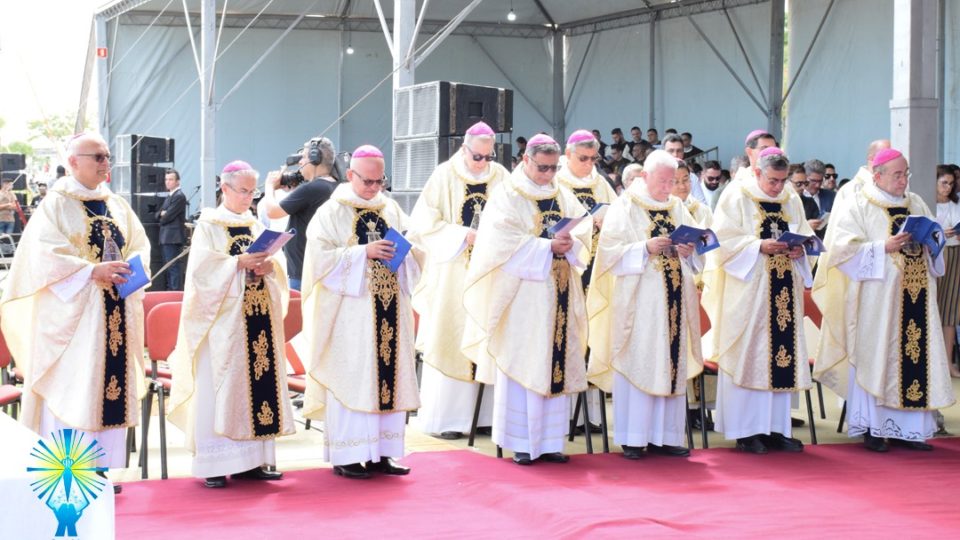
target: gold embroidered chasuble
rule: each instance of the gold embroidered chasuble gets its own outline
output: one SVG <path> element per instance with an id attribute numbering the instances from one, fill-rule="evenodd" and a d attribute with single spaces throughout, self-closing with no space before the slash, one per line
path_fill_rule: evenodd
<path id="1" fill-rule="evenodd" d="M 725 190 L 714 212 L 713 227 L 721 246 L 707 254 L 702 303 L 712 322 L 713 358 L 738 386 L 760 390 L 791 392 L 808 388 L 812 385 L 803 328 L 803 301 L 804 281 L 793 261 L 784 254 L 766 255 L 759 251 L 752 269 L 744 280 L 733 276 L 725 266 L 747 250 L 757 249 L 762 240 L 776 237 L 790 229 L 807 236 L 813 233 L 803 216 L 802 203 L 796 193 L 785 188 L 777 198 L 767 197 L 755 183 L 749 185 L 742 183 Z M 797 259 L 797 264 L 809 264 L 805 258 Z"/>
<path id="2" fill-rule="evenodd" d="M 702 372 L 699 302 L 693 270 L 683 258 L 650 254 L 642 273 L 617 276 L 613 271 L 623 256 L 635 245 L 644 250 L 646 241 L 653 237 L 668 235 L 680 225 L 698 226 L 679 198 L 671 196 L 665 203 L 650 198 L 645 183 L 641 180 L 632 185 L 607 211 L 600 237 L 593 277 L 587 300 L 590 336 L 589 380 L 606 391 L 612 391 L 614 372 L 619 373 L 645 393 L 657 396 L 683 395 L 686 391 L 686 381 Z"/>
<path id="3" fill-rule="evenodd" d="M 586 348 L 587 324 L 584 296 L 579 272 L 563 257 L 551 254 L 550 271 L 545 281 L 523 279 L 505 271 L 504 267 L 517 251 L 536 239 L 547 237 L 546 228 L 563 217 L 579 217 L 586 211 L 571 192 L 553 182 L 547 189 L 537 189 L 519 167 L 490 196 L 480 225 L 467 276 L 463 302 L 467 313 L 462 350 L 477 366 L 477 380 L 489 384 L 495 381 L 497 368 L 529 390 L 546 397 L 582 391 L 586 388 L 584 353 Z M 578 261 L 587 261 L 591 244 L 592 221 L 586 218 L 572 230 L 572 236 L 579 241 Z"/>
<path id="4" fill-rule="evenodd" d="M 3 285 L 3 295 L 0 301 L 0 319 L 9 349 L 24 373 L 25 383 L 21 421 L 35 431 L 39 430 L 44 405 L 60 421 L 74 428 L 92 431 L 134 426 L 138 423 L 139 401 L 146 389 L 143 378 L 143 289 L 122 300 L 114 287 L 104 288 L 88 277 L 93 266 L 101 261 L 105 237 L 111 237 L 120 249 L 120 256 L 125 260 L 139 254 L 145 268 L 149 268 L 150 247 L 142 226 L 127 202 L 101 184 L 94 190 L 87 189 L 71 177 L 64 177 L 53 187 L 32 216 L 21 237 L 11 269 Z M 63 301 L 55 292 L 57 288 L 75 289 L 75 294 Z"/>
<path id="5" fill-rule="evenodd" d="M 169 420 L 185 431 L 188 449 L 195 449 L 190 409 L 197 392 L 195 374 L 205 346 L 212 366 L 214 397 L 214 433 L 238 441 L 264 439 L 293 434 L 295 429 L 287 388 L 283 321 L 286 314 L 289 292 L 283 258 L 272 258 L 273 273 L 257 278 L 237 268 L 237 259 L 262 232 L 264 227 L 249 213 L 236 214 L 222 207 L 203 209 L 194 231 L 186 272 L 185 287 L 177 345 L 170 359 L 173 376 Z"/>
<path id="6" fill-rule="evenodd" d="M 892 200 L 871 183 L 866 185 L 850 200 L 845 212 L 833 214 L 827 236 L 827 251 L 821 259 L 813 296 L 823 315 L 823 319 L 814 376 L 841 396 L 847 396 L 850 365 L 856 368 L 857 384 L 875 397 L 878 405 L 894 409 L 931 410 L 949 406 L 955 402 L 949 373 L 936 297 L 936 279 L 930 272 L 930 260 L 925 250 L 917 253 L 885 253 L 877 259 L 863 258 L 861 265 L 883 265 L 883 280 L 853 281 L 839 266 L 850 260 L 864 244 L 884 241 L 898 231 L 907 215 L 923 215 L 933 219 L 931 212 L 919 196 L 909 192 L 899 201 Z"/>
<path id="7" fill-rule="evenodd" d="M 409 219 L 395 201 L 381 194 L 368 201 L 357 196 L 349 184 L 341 184 L 315 215 L 308 226 L 303 279 L 304 330 L 310 352 L 306 363 L 308 372 L 304 414 L 311 419 L 323 419 L 327 400 L 335 398 L 345 407 L 354 411 L 370 413 L 386 413 L 414 410 L 420 405 L 415 371 L 414 318 L 409 294 L 402 288 L 398 274 L 402 273 L 410 288 L 416 285 L 422 251 L 414 245 L 397 274 L 392 273 L 381 261 L 366 258 L 365 251 L 369 232 L 384 238 L 389 227 L 403 233 L 407 228 Z M 359 260 L 364 272 L 363 283 L 358 296 L 350 295 L 346 285 L 351 273 L 356 271 L 354 260 Z M 337 273 L 342 277 L 337 285 L 330 283 L 329 276 Z M 359 259 L 353 256 L 359 251 L 364 252 Z"/>
<path id="8" fill-rule="evenodd" d="M 478 220 L 492 190 L 510 174 L 497 162 L 491 162 L 487 173 L 476 179 L 466 170 L 461 153 L 457 153 L 452 159 L 439 165 L 429 178 L 411 214 L 410 235 L 426 250 L 426 261 L 422 276 L 413 295 L 413 305 L 419 316 L 419 326 L 417 334 L 417 348 L 423 352 L 423 360 L 450 378 L 466 381 L 473 381 L 474 364 L 460 351 L 465 316 L 462 301 L 464 282 L 472 251 L 470 245 L 454 256 L 455 249 L 462 244 L 465 230 Z"/>

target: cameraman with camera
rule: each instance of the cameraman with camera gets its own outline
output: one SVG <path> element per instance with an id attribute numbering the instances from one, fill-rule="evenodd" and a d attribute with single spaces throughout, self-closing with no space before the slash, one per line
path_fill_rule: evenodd
<path id="1" fill-rule="evenodd" d="M 289 226 L 298 232 L 283 248 L 287 259 L 287 270 L 290 288 L 300 291 L 307 226 L 319 207 L 328 200 L 336 186 L 337 180 L 332 176 L 336 155 L 333 143 L 325 137 L 315 137 L 306 142 L 301 153 L 298 170 L 272 171 L 267 178 L 265 187 L 264 208 L 268 218 L 277 219 L 289 216 Z M 274 192 L 281 186 L 288 186 L 292 191 L 278 203 Z"/>

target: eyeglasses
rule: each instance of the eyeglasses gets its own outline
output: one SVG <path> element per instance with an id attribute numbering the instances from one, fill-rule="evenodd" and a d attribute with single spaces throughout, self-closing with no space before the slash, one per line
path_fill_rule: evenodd
<path id="1" fill-rule="evenodd" d="M 388 180 L 386 176 L 379 179 L 368 179 L 362 176 L 360 173 L 353 169 L 348 169 L 351 171 L 363 182 L 364 186 L 370 188 L 376 186 L 386 186 Z"/>
<path id="2" fill-rule="evenodd" d="M 822 183 L 823 179 L 814 179 L 812 178 L 808 180 L 809 183 L 814 184 L 818 184 Z"/>
<path id="3" fill-rule="evenodd" d="M 825 179 L 836 179 L 838 178 L 838 174 L 836 173 L 826 173 L 823 175 Z"/>
<path id="4" fill-rule="evenodd" d="M 589 161 L 598 162 L 601 158 L 599 155 L 587 156 L 579 154 L 575 154 L 581 163 Z"/>
<path id="5" fill-rule="evenodd" d="M 259 189 L 248 190 L 244 189 L 239 189 L 228 183 L 222 181 L 221 185 L 229 188 L 236 193 L 243 197 L 250 197 L 254 198 L 258 197 L 261 193 Z"/>
<path id="6" fill-rule="evenodd" d="M 496 159 L 496 154 L 495 152 L 491 154 L 487 155 L 475 153 L 468 148 L 468 152 L 470 152 L 473 161 L 477 162 L 484 161 L 491 162 Z"/>
<path id="7" fill-rule="evenodd" d="M 537 171 L 541 173 L 545 173 L 549 171 L 556 172 L 560 168 L 559 165 L 543 165 L 538 163 L 531 158 L 530 161 L 536 165 Z"/>
<path id="8" fill-rule="evenodd" d="M 718 175 L 716 176 L 704 176 L 705 181 L 714 182 L 718 182 L 722 180 L 722 175 Z"/>
<path id="9" fill-rule="evenodd" d="M 808 181 L 793 181 L 795 182 L 791 182 L 797 187 L 805 187 L 811 183 Z"/>
<path id="10" fill-rule="evenodd" d="M 78 154 L 76 155 L 80 156 L 91 157 L 98 163 L 102 163 L 106 160 L 107 161 L 111 160 L 112 157 L 110 153 L 96 153 L 92 154 L 88 153 Z"/>

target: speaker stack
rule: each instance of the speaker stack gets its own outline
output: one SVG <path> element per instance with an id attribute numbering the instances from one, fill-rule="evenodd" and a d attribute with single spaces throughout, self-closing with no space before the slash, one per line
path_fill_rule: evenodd
<path id="1" fill-rule="evenodd" d="M 159 242 L 159 224 L 157 214 L 161 208 L 164 198 L 168 195 L 164 182 L 167 169 L 174 167 L 175 158 L 174 147 L 174 139 L 130 134 L 117 136 L 115 149 L 116 159 L 111 172 L 111 189 L 128 200 L 144 227 L 148 239 L 151 245 L 151 271 L 154 275 L 164 265 Z M 165 279 L 161 277 L 152 284 L 150 291 L 166 290 Z"/>
<path id="2" fill-rule="evenodd" d="M 498 161 L 510 170 L 512 149 L 510 144 L 513 118 L 513 90 L 444 81 L 435 81 L 397 89 L 394 93 L 394 107 L 393 154 L 391 182 L 393 196 L 406 211 L 410 212 L 427 180 L 437 165 L 449 159 L 461 147 L 466 130 L 480 120 L 486 123 L 499 135 L 495 149 Z"/>
<path id="3" fill-rule="evenodd" d="M 18 191 L 27 189 L 26 172 L 26 154 L 2 153 L 0 156 L 0 175 L 4 179 L 10 179 L 14 180 L 14 185 L 13 190 Z"/>

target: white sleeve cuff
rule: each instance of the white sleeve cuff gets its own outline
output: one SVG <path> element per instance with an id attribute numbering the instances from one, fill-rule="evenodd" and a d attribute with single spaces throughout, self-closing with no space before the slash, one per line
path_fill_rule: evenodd
<path id="1" fill-rule="evenodd" d="M 579 253 L 586 252 L 585 247 L 581 241 L 574 237 L 573 239 L 573 245 L 569 251 L 567 251 L 564 255 L 571 266 L 582 271 L 586 269 L 587 265 L 577 257 Z"/>
<path id="2" fill-rule="evenodd" d="M 644 242 L 637 242 L 629 247 L 617 263 L 613 270 L 615 276 L 636 275 L 642 273 L 649 258 L 649 253 Z"/>
<path id="3" fill-rule="evenodd" d="M 882 280 L 884 276 L 885 256 L 883 240 L 864 244 L 859 248 L 856 254 L 847 261 L 839 265 L 838 268 L 854 281 L 877 280 Z"/>
<path id="4" fill-rule="evenodd" d="M 813 285 L 813 278 L 808 258 L 805 256 L 792 260 L 794 269 L 803 279 L 805 288 L 811 288 Z"/>
<path id="5" fill-rule="evenodd" d="M 760 255 L 760 249 L 761 241 L 758 240 L 753 242 L 724 264 L 724 270 L 730 275 L 742 281 L 749 281 Z"/>
<path id="6" fill-rule="evenodd" d="M 461 226 L 449 226 L 441 233 L 442 239 L 435 244 L 435 249 L 433 253 L 438 263 L 443 263 L 451 261 L 460 255 L 466 247 L 466 238 L 469 228 Z"/>
<path id="7" fill-rule="evenodd" d="M 536 281 L 544 281 L 548 277 L 552 259 L 551 240 L 542 238 L 531 238 L 515 252 L 503 267 L 505 272 L 521 279 Z"/>
<path id="8" fill-rule="evenodd" d="M 419 281 L 421 276 L 421 269 L 415 258 L 413 257 L 412 253 L 408 253 L 406 257 L 398 269 L 398 280 L 402 291 L 407 297 L 411 296 L 414 288 Z"/>
<path id="9" fill-rule="evenodd" d="M 51 291 L 63 302 L 68 302 L 86 286 L 90 282 L 94 265 L 90 264 L 84 267 L 70 276 L 50 286 Z"/>
<path id="10" fill-rule="evenodd" d="M 926 252 L 928 257 L 928 261 L 930 261 L 930 271 L 932 276 L 938 278 L 943 276 L 945 272 L 944 250 L 943 248 L 938 255 L 935 260 L 930 256 L 929 251 Z"/>
<path id="11" fill-rule="evenodd" d="M 329 290 L 342 295 L 355 297 L 360 296 L 365 275 L 366 265 L 366 245 L 358 245 L 346 249 L 344 254 L 337 266 L 322 280 L 323 285 Z"/>

